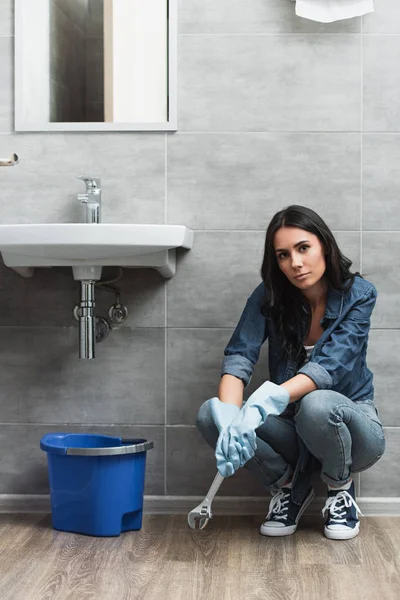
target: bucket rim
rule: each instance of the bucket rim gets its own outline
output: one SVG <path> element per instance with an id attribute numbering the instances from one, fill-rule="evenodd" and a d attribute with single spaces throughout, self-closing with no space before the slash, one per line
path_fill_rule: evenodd
<path id="1" fill-rule="evenodd" d="M 128 444 L 133 440 L 121 439 L 123 446 L 96 448 L 90 448 L 66 447 L 66 455 L 85 456 L 100 456 L 113 455 L 134 454 L 144 452 L 153 448 L 155 444 L 151 441 L 147 441 L 142 443 Z"/>

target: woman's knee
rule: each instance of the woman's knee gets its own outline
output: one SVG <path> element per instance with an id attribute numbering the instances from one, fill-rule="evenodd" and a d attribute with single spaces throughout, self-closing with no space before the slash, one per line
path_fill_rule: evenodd
<path id="1" fill-rule="evenodd" d="M 315 390 L 302 397 L 299 403 L 299 407 L 295 417 L 296 427 L 303 427 L 301 426 L 312 427 L 317 426 L 322 420 L 325 421 L 336 409 L 339 405 L 346 401 L 345 397 L 341 394 L 332 390 Z"/>

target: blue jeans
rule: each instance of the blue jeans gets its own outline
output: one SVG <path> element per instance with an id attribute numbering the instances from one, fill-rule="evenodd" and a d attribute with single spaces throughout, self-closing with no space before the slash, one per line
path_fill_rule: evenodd
<path id="1" fill-rule="evenodd" d="M 274 491 L 280 488 L 295 470 L 299 456 L 299 438 L 314 458 L 321 464 L 321 480 L 334 486 L 345 485 L 351 478 L 351 474 L 366 470 L 379 460 L 385 449 L 385 441 L 383 429 L 375 406 L 372 400 L 354 402 L 343 395 L 332 390 L 316 390 L 304 396 L 298 401 L 289 405 L 287 409 L 278 416 L 271 415 L 256 431 L 257 437 L 257 449 L 254 457 L 245 464 L 245 468 L 254 474 L 266 489 Z M 211 417 L 209 406 L 209 399 L 199 409 L 196 422 L 197 428 L 211 447 L 215 448 L 219 433 Z"/>

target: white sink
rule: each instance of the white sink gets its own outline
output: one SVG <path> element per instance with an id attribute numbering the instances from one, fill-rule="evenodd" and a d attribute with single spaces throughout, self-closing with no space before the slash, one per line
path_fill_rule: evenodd
<path id="1" fill-rule="evenodd" d="M 182 225 L 132 224 L 110 224 L 58 223 L 56 224 L 36 224 L 0 225 L 0 250 L 5 264 L 27 278 L 32 276 L 35 267 L 72 266 L 75 279 L 100 278 L 102 266 L 141 267 L 152 267 L 158 270 L 163 277 L 170 278 L 175 274 L 176 268 L 175 252 L 178 247 L 189 249 L 193 246 L 194 232 Z"/>

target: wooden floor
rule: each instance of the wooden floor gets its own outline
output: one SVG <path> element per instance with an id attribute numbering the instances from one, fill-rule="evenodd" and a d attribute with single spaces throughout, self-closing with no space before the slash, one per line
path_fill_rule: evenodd
<path id="1" fill-rule="evenodd" d="M 361 519 L 361 532 L 357 538 L 347 541 L 330 541 L 324 537 L 322 517 L 303 517 L 296 534 L 283 538 L 268 538 L 260 535 L 258 530 L 262 517 L 231 517 L 215 515 L 203 531 L 192 531 L 188 527 L 185 515 L 145 515 L 142 531 L 128 532 L 116 538 L 96 538 L 52 530 L 50 515 L 0 515 L 0 600 L 164 600 L 356 600 L 398 600 L 400 596 L 400 517 L 365 517 Z"/>

